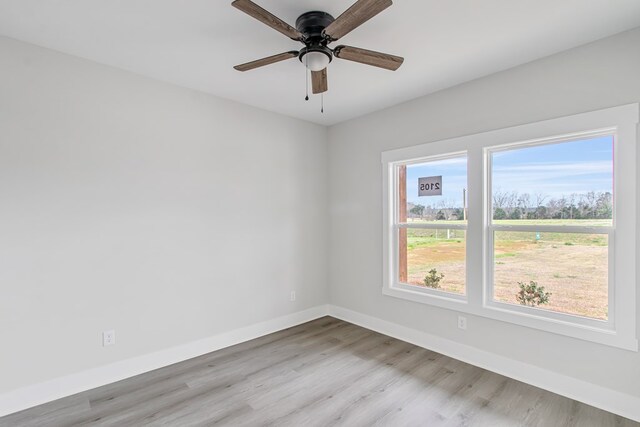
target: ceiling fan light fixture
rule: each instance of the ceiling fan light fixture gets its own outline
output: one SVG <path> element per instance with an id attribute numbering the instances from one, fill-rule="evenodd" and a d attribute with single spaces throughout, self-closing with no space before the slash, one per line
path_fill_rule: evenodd
<path id="1" fill-rule="evenodd" d="M 311 71 L 320 71 L 326 68 L 329 63 L 330 63 L 331 59 L 328 55 L 321 51 L 311 51 L 304 56 L 303 62 L 307 68 Z"/>
<path id="2" fill-rule="evenodd" d="M 299 60 L 311 71 L 320 71 L 326 68 L 332 59 L 332 55 L 330 49 L 323 46 L 319 46 L 315 48 L 303 48 L 300 52 Z"/>

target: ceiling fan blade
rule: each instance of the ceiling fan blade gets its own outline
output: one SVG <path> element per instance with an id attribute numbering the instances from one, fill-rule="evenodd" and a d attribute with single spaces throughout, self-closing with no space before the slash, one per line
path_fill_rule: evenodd
<path id="1" fill-rule="evenodd" d="M 334 50 L 334 56 L 338 58 L 357 62 L 394 71 L 398 69 L 402 65 L 404 58 L 397 56 L 359 48 L 341 45 L 336 47 Z"/>
<path id="2" fill-rule="evenodd" d="M 385 9 L 392 5 L 392 0 L 359 0 L 334 20 L 330 25 L 326 27 L 323 33 L 334 41 L 339 39 L 376 15 Z"/>
<path id="3" fill-rule="evenodd" d="M 234 0 L 231 4 L 233 6 L 281 33 L 295 40 L 301 40 L 303 36 L 299 31 L 282 20 L 256 4 L 249 0 Z"/>
<path id="4" fill-rule="evenodd" d="M 317 94 L 325 92 L 328 90 L 327 70 L 326 68 L 320 71 L 311 71 L 312 83 L 312 90 L 313 94 Z"/>
<path id="5" fill-rule="evenodd" d="M 282 53 L 274 55 L 253 61 L 246 63 L 234 66 L 235 69 L 239 71 L 246 71 L 285 60 L 297 57 L 299 52 L 295 51 L 290 51 L 288 52 Z"/>

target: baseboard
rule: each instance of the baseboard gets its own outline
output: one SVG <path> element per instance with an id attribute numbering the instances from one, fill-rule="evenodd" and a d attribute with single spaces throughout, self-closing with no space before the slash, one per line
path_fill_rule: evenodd
<path id="1" fill-rule="evenodd" d="M 328 315 L 392 337 L 445 355 L 470 364 L 587 404 L 624 417 L 640 422 L 640 398 L 626 394 L 571 377 L 560 374 L 512 359 L 504 357 L 453 341 L 404 326 L 337 306 L 330 305 Z"/>
<path id="2" fill-rule="evenodd" d="M 329 309 L 325 304 L 316 307 L 241 328 L 193 342 L 99 367 L 14 390 L 0 395 L 0 416 L 2 416 L 111 383 L 179 362 L 291 327 L 307 322 L 326 315 Z"/>

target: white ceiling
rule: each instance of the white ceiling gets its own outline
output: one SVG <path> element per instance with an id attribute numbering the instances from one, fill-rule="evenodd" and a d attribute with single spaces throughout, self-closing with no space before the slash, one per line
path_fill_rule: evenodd
<path id="1" fill-rule="evenodd" d="M 339 43 L 405 56 L 403 67 L 394 72 L 337 59 L 329 65 L 329 91 L 325 96 L 325 113 L 321 115 L 319 95 L 305 103 L 305 68 L 295 59 L 243 73 L 233 70 L 233 65 L 298 48 L 302 46 L 231 6 L 229 0 L 0 0 L 0 34 L 272 111 L 326 125 L 336 123 L 617 33 L 640 26 L 640 0 L 401 0 L 343 38 Z M 260 5 L 292 25 L 300 14 L 310 10 L 323 10 L 337 16 L 356 0 L 254 0 Z"/>

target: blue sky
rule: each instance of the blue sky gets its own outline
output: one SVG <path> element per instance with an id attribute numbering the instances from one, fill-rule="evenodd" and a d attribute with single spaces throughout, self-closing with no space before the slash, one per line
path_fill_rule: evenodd
<path id="1" fill-rule="evenodd" d="M 556 198 L 574 193 L 583 194 L 590 191 L 601 192 L 612 192 L 613 174 L 613 136 L 600 137 L 555 144 L 550 144 L 492 153 L 493 172 L 492 179 L 494 190 L 533 194 L 542 193 L 551 198 Z M 458 207 L 462 205 L 462 189 L 466 187 L 466 157 L 454 158 L 407 166 L 407 198 L 410 203 L 440 207 L 441 202 Z M 443 176 L 443 196 L 418 197 L 418 177 Z"/>

